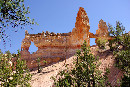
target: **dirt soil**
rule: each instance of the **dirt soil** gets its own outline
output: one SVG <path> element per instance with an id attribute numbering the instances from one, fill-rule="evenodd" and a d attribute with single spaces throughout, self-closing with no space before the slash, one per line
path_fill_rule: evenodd
<path id="1" fill-rule="evenodd" d="M 74 56 L 69 58 L 67 60 L 66 59 L 66 63 L 65 62 L 65 61 L 63 61 L 53 64 L 44 68 L 43 68 L 41 73 L 37 73 L 37 70 L 31 72 L 32 76 L 33 74 L 31 81 L 32 82 L 30 82 L 32 87 L 53 87 L 53 83 L 55 82 L 51 79 L 50 80 L 51 76 L 56 76 L 58 73 L 60 71 L 67 68 L 65 68 L 65 63 L 66 65 L 67 64 L 71 65 L 73 61 L 74 58 L 77 58 Z"/>
<path id="2" fill-rule="evenodd" d="M 42 68 L 42 72 L 41 73 L 37 73 L 37 70 L 36 70 L 29 72 L 33 75 L 31 80 L 30 83 L 32 87 L 53 87 L 54 82 L 51 78 L 52 76 L 56 76 L 58 73 L 60 71 L 64 69 L 65 69 L 65 65 L 68 64 L 69 66 L 73 66 L 73 59 L 77 57 L 75 56 L 73 56 L 71 57 L 67 59 L 66 58 L 66 62 L 65 64 L 65 60 L 54 64 L 50 65 L 46 67 Z M 118 79 L 120 79 L 123 74 L 123 72 L 118 69 L 119 68 L 114 67 L 114 63 L 115 63 L 111 50 L 110 52 L 108 47 L 107 46 L 106 50 L 99 50 L 97 46 L 91 46 L 90 51 L 91 49 L 91 53 L 97 56 L 98 54 L 99 58 L 99 62 L 101 62 L 101 64 L 99 68 L 100 68 L 100 71 L 101 69 L 104 74 L 105 72 L 105 70 L 107 66 L 110 70 L 110 74 L 108 75 L 108 79 L 111 83 L 113 87 L 116 85 L 119 86 L 119 83 L 117 83 Z"/>

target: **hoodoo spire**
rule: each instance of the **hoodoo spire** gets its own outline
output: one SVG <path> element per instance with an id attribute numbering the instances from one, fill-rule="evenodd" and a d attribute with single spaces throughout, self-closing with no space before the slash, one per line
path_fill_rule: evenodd
<path id="1" fill-rule="evenodd" d="M 77 28 L 81 27 L 79 28 L 83 27 L 81 28 L 86 27 L 90 28 L 89 21 L 89 19 L 85 10 L 83 9 L 85 8 L 80 7 L 78 13 L 77 14 L 75 26 Z"/>
<path id="2" fill-rule="evenodd" d="M 89 36 L 89 31 L 90 27 L 89 23 L 89 19 L 85 10 L 83 9 L 85 8 L 80 7 L 78 12 L 77 15 L 76 20 L 75 27 L 72 31 L 72 42 L 74 45 L 76 41 L 76 45 L 77 43 L 78 45 L 82 44 L 84 40 L 86 40 L 89 46 L 90 41 Z"/>

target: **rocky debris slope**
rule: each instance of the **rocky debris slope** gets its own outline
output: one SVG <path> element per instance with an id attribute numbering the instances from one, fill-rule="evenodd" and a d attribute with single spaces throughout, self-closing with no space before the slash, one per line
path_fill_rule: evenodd
<path id="1" fill-rule="evenodd" d="M 53 87 L 53 83 L 55 82 L 51 79 L 50 80 L 51 76 L 56 76 L 58 73 L 60 71 L 64 69 L 65 69 L 65 63 L 66 65 L 67 64 L 71 66 L 74 58 L 76 57 L 74 56 L 69 58 L 67 60 L 66 59 L 66 63 L 65 62 L 65 61 L 63 61 L 53 64 L 44 68 L 43 68 L 41 73 L 37 73 L 37 69 L 36 71 L 32 71 L 31 74 L 33 75 L 32 78 L 31 82 L 30 82 L 32 87 Z"/>
<path id="2" fill-rule="evenodd" d="M 66 60 L 66 63 L 65 62 L 65 61 L 63 61 L 53 64 L 44 68 L 43 69 L 41 73 L 37 73 L 37 69 L 36 71 L 32 71 L 31 74 L 33 75 L 32 78 L 31 82 L 30 82 L 32 87 L 53 87 L 53 83 L 55 82 L 51 79 L 50 80 L 51 76 L 56 76 L 58 73 L 60 71 L 64 69 L 65 69 L 65 64 L 67 64 L 70 66 L 72 66 L 73 62 L 73 59 L 77 57 L 75 56 L 73 56 L 71 57 Z M 91 49 L 91 53 L 97 56 L 98 54 L 99 58 L 99 62 L 101 62 L 101 64 L 99 68 L 101 68 L 99 69 L 103 71 L 104 74 L 106 68 L 107 66 L 110 70 L 110 74 L 108 75 L 108 79 L 111 83 L 113 87 L 116 85 L 120 85 L 117 82 L 118 79 L 121 79 L 121 77 L 123 74 L 123 72 L 118 69 L 119 68 L 114 67 L 114 63 L 115 63 L 112 53 L 113 52 L 110 52 L 108 47 L 107 46 L 106 50 L 99 50 L 97 46 L 93 46 L 89 49 Z"/>
<path id="3" fill-rule="evenodd" d="M 100 64 L 99 68 L 104 74 L 107 67 L 108 69 L 109 67 L 110 74 L 109 72 L 108 79 L 109 81 L 113 87 L 118 86 L 119 86 L 120 83 L 118 83 L 118 79 L 119 81 L 123 75 L 123 72 L 116 67 L 115 66 L 115 62 L 113 54 L 109 49 L 110 49 L 107 45 L 105 50 L 99 50 L 97 46 L 95 46 L 90 48 L 93 55 L 94 53 L 95 56 L 99 56 L 99 62 L 101 62 L 101 66 Z"/>

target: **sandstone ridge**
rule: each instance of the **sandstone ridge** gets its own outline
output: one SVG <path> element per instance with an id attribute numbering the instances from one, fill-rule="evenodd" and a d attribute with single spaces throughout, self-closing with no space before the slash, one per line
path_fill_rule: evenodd
<path id="1" fill-rule="evenodd" d="M 105 22 L 101 19 L 99 22 L 98 27 L 100 29 L 96 30 L 96 34 L 94 34 L 88 31 L 90 30 L 89 19 L 85 10 L 83 9 L 85 8 L 80 7 L 78 12 L 77 15 L 76 19 L 75 28 L 73 28 L 72 32 L 66 33 L 57 33 L 57 34 L 53 32 L 48 32 L 48 31 L 36 34 L 29 34 L 27 30 L 25 32 L 25 37 L 22 41 L 21 48 L 21 58 L 26 60 L 29 68 L 33 68 L 37 66 L 37 62 L 35 61 L 37 58 L 41 58 L 41 60 L 46 60 L 48 65 L 49 64 L 52 63 L 60 61 L 58 60 L 63 60 L 69 57 L 74 55 L 77 49 L 81 49 L 80 48 L 83 43 L 85 39 L 87 43 L 87 46 L 90 46 L 90 38 L 96 38 L 95 41 L 95 43 L 98 38 L 112 39 L 108 35 L 108 28 Z M 31 44 L 32 41 L 37 48 L 38 46 L 38 50 L 32 54 L 28 51 Z M 41 64 L 41 65 L 45 65 L 42 61 Z"/>

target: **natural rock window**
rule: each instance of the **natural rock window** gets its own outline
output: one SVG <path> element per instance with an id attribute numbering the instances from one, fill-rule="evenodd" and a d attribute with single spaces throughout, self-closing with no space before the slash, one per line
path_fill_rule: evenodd
<path id="1" fill-rule="evenodd" d="M 38 50 L 38 47 L 35 46 L 33 42 L 31 42 L 31 44 L 29 48 L 30 55 L 31 54 L 32 54 Z"/>
<path id="2" fill-rule="evenodd" d="M 96 45 L 95 40 L 95 38 L 90 38 L 90 46 Z"/>
<path id="3" fill-rule="evenodd" d="M 96 44 L 96 42 L 99 38 L 106 39 L 110 39 L 112 38 L 108 36 L 108 28 L 105 22 L 101 19 L 99 22 L 98 26 L 98 30 L 96 30 L 96 34 L 90 32 L 89 29 L 90 31 L 89 19 L 85 10 L 83 9 L 85 8 L 80 7 L 78 12 L 77 14 L 75 26 L 72 31 L 73 32 L 65 33 L 59 33 L 55 34 L 54 32 L 48 32 L 47 30 L 45 34 L 44 30 L 42 33 L 34 34 L 29 34 L 28 31 L 25 31 L 25 37 L 22 41 L 21 48 L 21 58 L 27 60 L 28 60 L 28 67 L 31 68 L 37 67 L 36 61 L 30 65 L 32 61 L 37 59 L 38 58 L 42 58 L 40 59 L 45 60 L 49 63 L 48 64 L 55 62 L 58 62 L 59 60 L 63 60 L 67 57 L 71 57 L 72 56 L 76 53 L 77 49 L 80 49 L 85 39 L 87 43 L 87 47 L 88 46 L 92 45 L 91 46 Z M 42 65 L 44 65 L 43 61 L 41 64 Z M 37 53 L 32 53 L 35 52 Z"/>

